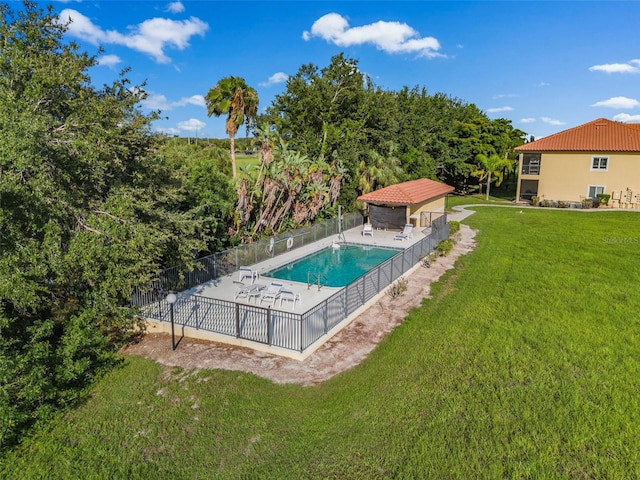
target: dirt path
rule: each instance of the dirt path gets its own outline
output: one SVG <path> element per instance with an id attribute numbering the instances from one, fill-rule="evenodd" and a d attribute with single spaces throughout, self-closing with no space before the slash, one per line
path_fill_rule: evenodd
<path id="1" fill-rule="evenodd" d="M 269 379 L 277 383 L 295 383 L 305 385 L 312 385 L 320 383 L 343 371 L 358 365 L 376 346 L 385 335 L 403 321 L 410 309 L 420 305 L 422 298 L 429 296 L 431 282 L 439 279 L 445 271 L 452 268 L 458 257 L 471 251 L 475 246 L 475 232 L 465 225 L 461 225 L 461 229 L 455 236 L 456 243 L 451 253 L 445 257 L 440 257 L 428 268 L 418 268 L 409 276 L 404 275 L 408 283 L 407 292 L 394 299 L 386 295 L 364 312 L 304 361 L 290 359 L 241 347 L 184 338 L 175 351 L 171 351 L 169 334 L 148 334 L 141 342 L 124 348 L 123 353 L 150 358 L 165 366 L 177 366 L 187 369 L 223 369 L 244 371 Z"/>

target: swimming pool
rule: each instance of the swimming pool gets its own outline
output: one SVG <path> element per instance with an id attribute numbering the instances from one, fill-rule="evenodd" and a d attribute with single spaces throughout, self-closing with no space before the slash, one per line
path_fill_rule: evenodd
<path id="1" fill-rule="evenodd" d="M 388 248 L 359 245 L 346 245 L 342 244 L 338 250 L 331 246 L 293 262 L 263 274 L 262 276 L 305 283 L 309 282 L 309 271 L 315 275 L 322 274 L 326 279 L 328 287 L 344 287 L 377 266 L 399 253 L 401 249 Z"/>

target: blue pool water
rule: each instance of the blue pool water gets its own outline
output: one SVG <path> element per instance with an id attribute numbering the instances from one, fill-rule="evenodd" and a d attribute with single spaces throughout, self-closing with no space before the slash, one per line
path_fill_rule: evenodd
<path id="1" fill-rule="evenodd" d="M 332 287 L 344 287 L 377 266 L 399 253 L 399 249 L 353 245 L 341 245 L 339 250 L 329 247 L 279 268 L 266 273 L 262 276 L 307 283 L 309 278 L 309 272 L 323 275 L 327 281 L 326 285 Z"/>

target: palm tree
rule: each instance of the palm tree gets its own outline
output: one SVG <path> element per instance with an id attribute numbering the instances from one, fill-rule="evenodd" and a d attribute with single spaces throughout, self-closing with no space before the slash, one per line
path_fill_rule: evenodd
<path id="1" fill-rule="evenodd" d="M 250 127 L 257 114 L 258 102 L 258 95 L 255 89 L 248 86 L 243 78 L 231 76 L 221 79 L 216 86 L 211 88 L 205 96 L 209 118 L 213 115 L 217 117 L 228 114 L 225 127 L 226 131 L 230 138 L 230 149 L 233 177 L 235 179 L 237 175 L 235 152 L 235 136 L 240 126 L 245 122 L 247 127 L 247 136 Z"/>
<path id="2" fill-rule="evenodd" d="M 476 160 L 480 165 L 479 169 L 471 174 L 479 178 L 480 186 L 481 187 L 482 181 L 486 179 L 486 200 L 489 200 L 491 180 L 494 175 L 498 178 L 496 183 L 497 187 L 501 184 L 504 170 L 509 170 L 513 168 L 513 164 L 505 155 L 505 157 L 495 154 L 488 156 L 481 154 L 476 155 Z"/>
<path id="3" fill-rule="evenodd" d="M 385 187 L 398 182 L 402 174 L 399 158 L 395 154 L 396 149 L 395 145 L 391 143 L 387 145 L 388 153 L 385 155 L 379 153 L 373 149 L 369 150 L 359 163 L 357 173 L 359 176 L 359 189 L 364 194 L 368 193 L 381 187 Z"/>

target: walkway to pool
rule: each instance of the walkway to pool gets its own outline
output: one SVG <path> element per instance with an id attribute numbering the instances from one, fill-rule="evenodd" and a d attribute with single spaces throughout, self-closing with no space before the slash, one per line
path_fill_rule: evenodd
<path id="1" fill-rule="evenodd" d="M 385 294 L 386 290 L 400 275 L 407 274 L 420 265 L 420 256 L 435 246 L 436 238 L 448 238 L 448 228 L 440 230 L 428 239 L 433 229 L 429 227 L 415 227 L 411 238 L 397 239 L 400 230 L 374 230 L 372 235 L 362 235 L 362 226 L 344 231 L 341 237 L 334 235 L 289 251 L 253 265 L 246 265 L 258 273 L 255 284 L 267 286 L 273 280 L 283 284 L 283 288 L 299 294 L 300 302 L 276 301 L 261 305 L 258 296 L 235 298 L 239 275 L 237 271 L 179 293 L 175 309 L 175 338 L 188 337 L 250 347 L 254 349 L 301 360 L 307 357 Z M 382 247 L 393 247 L 406 252 L 386 266 L 366 275 L 348 287 L 333 288 L 265 277 L 262 274 L 339 242 Z M 148 333 L 170 332 L 169 314 L 171 310 L 166 302 L 162 301 L 149 306 Z M 244 278 L 244 284 L 249 285 L 252 280 Z M 277 344 L 292 345 L 284 348 Z"/>

